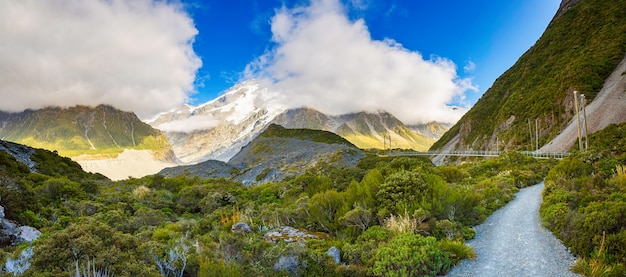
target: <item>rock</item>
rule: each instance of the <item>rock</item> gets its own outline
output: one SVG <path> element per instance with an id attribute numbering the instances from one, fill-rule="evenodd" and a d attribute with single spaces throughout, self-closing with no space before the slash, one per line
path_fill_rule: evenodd
<path id="1" fill-rule="evenodd" d="M 8 257 L 5 263 L 4 269 L 5 267 L 6 272 L 11 273 L 15 276 L 18 276 L 24 273 L 31 265 L 30 260 L 34 254 L 32 246 L 28 248 L 23 250 L 22 250 L 19 257 L 15 258 Z"/>
<path id="2" fill-rule="evenodd" d="M 279 257 L 279 261 L 274 264 L 273 269 L 276 271 L 283 271 L 283 270 L 289 274 L 289 275 L 296 276 L 299 265 L 299 261 L 297 257 L 293 255 L 288 255 L 290 256 L 283 256 Z"/>
<path id="3" fill-rule="evenodd" d="M 340 250 L 334 246 L 331 246 L 326 253 L 329 256 L 333 258 L 333 259 L 336 263 L 340 263 L 341 261 L 341 257 Z"/>
<path id="4" fill-rule="evenodd" d="M 29 243 L 35 240 L 41 235 L 40 231 L 32 227 L 28 226 L 22 226 L 18 228 L 19 230 L 16 242 L 29 242 Z"/>
<path id="5" fill-rule="evenodd" d="M 304 230 L 300 230 L 292 227 L 286 226 L 282 226 L 277 228 L 270 231 L 263 236 L 266 241 L 276 242 L 280 241 L 289 242 L 304 242 L 310 239 L 323 239 L 327 238 L 327 234 L 318 233 L 314 233 Z"/>
<path id="6" fill-rule="evenodd" d="M 29 226 L 22 226 L 18 227 L 16 224 L 11 221 L 4 218 L 4 208 L 0 205 L 0 215 L 3 215 L 0 218 L 0 247 L 12 245 L 15 245 L 22 242 L 31 242 L 36 239 L 41 235 L 41 232 L 34 228 Z"/>
<path id="7" fill-rule="evenodd" d="M 234 233 L 238 233 L 247 234 L 252 232 L 253 231 L 252 229 L 247 223 L 243 222 L 237 222 L 231 227 L 231 231 Z"/>
<path id="8" fill-rule="evenodd" d="M 18 236 L 19 230 L 16 225 L 12 222 L 3 218 L 1 219 L 0 220 L 0 247 L 6 246 L 13 245 L 16 240 L 17 236 Z"/>

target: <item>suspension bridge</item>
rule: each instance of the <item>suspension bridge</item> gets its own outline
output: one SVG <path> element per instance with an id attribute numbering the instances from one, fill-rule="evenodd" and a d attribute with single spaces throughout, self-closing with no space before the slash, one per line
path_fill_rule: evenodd
<path id="1" fill-rule="evenodd" d="M 466 150 L 464 151 L 437 151 L 415 152 L 411 151 L 397 152 L 391 152 L 385 154 L 388 156 L 448 156 L 471 157 L 496 157 L 506 152 L 504 151 L 494 151 L 472 150 Z M 530 156 L 540 159 L 561 159 L 569 155 L 569 152 L 559 152 L 557 153 L 549 152 L 521 151 L 517 152 L 523 155 Z"/>

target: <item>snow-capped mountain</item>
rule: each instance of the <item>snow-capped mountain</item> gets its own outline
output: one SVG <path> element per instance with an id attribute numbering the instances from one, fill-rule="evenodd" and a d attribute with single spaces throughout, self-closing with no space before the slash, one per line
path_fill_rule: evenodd
<path id="1" fill-rule="evenodd" d="M 178 158 L 185 163 L 194 163 L 211 159 L 216 160 L 226 161 L 233 156 L 259 133 L 279 114 L 283 112 L 285 108 L 275 104 L 272 100 L 277 94 L 261 87 L 257 82 L 251 80 L 236 85 L 214 100 L 195 107 L 186 105 L 177 110 L 162 114 L 149 123 L 156 128 L 164 131 Z"/>
<path id="2" fill-rule="evenodd" d="M 420 150 L 427 150 L 436 139 L 419 133 L 406 126 L 391 114 L 385 111 L 352 113 L 343 115 L 328 115 L 310 108 L 289 109 L 280 103 L 278 93 L 262 86 L 252 79 L 234 86 L 218 98 L 196 107 L 185 105 L 177 110 L 161 114 L 149 124 L 165 133 L 179 160 L 189 164 L 210 160 L 227 161 L 259 134 L 272 122 L 288 128 L 303 128 L 328 131 L 338 134 L 360 148 L 378 148 L 389 147 L 389 139 L 393 147 Z"/>

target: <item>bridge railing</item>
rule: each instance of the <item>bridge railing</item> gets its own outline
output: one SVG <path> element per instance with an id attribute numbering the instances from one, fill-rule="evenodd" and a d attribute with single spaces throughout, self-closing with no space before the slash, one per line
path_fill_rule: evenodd
<path id="1" fill-rule="evenodd" d="M 476 150 L 464 150 L 462 151 L 438 151 L 416 152 L 393 152 L 386 154 L 389 156 L 437 156 L 441 155 L 446 156 L 453 156 L 494 157 L 498 156 L 506 152 L 504 151 Z M 524 151 L 520 151 L 519 153 L 527 156 L 531 156 L 536 158 L 547 159 L 551 158 L 556 159 L 562 159 L 570 154 L 567 152 L 560 152 L 556 153 L 552 152 L 542 152 Z"/>

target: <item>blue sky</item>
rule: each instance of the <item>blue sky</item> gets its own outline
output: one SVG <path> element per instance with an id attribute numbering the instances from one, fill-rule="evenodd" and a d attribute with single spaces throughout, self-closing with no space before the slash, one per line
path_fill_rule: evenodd
<path id="1" fill-rule="evenodd" d="M 108 104 L 123 110 L 135 112 L 140 118 L 149 119 L 160 113 L 175 109 L 186 103 L 196 105 L 213 99 L 238 82 L 252 78 L 268 89 L 271 105 L 292 108 L 306 106 L 330 114 L 383 110 L 391 113 L 407 124 L 433 121 L 454 122 L 539 38 L 558 8 L 560 0 L 526 0 L 522 1 L 484 0 L 469 1 L 447 0 L 262 0 L 238 1 L 216 0 L 57 0 L 53 1 L 21 0 L 17 1 L 0 1 L 0 81 L 0 110 L 14 112 L 51 106 L 97 105 Z M 462 107 L 451 109 L 450 104 Z"/>
<path id="2" fill-rule="evenodd" d="M 472 82 L 479 88 L 477 92 L 470 91 L 466 92 L 466 103 L 471 105 L 490 87 L 494 80 L 513 64 L 540 36 L 556 12 L 560 0 L 536 0 L 514 1 L 488 0 L 469 1 L 447 0 L 436 1 L 410 0 L 381 1 L 377 0 L 343 1 L 349 20 L 364 19 L 373 40 L 393 39 L 407 49 L 421 53 L 423 57 L 437 56 L 449 59 L 456 64 L 458 76 L 472 78 Z M 191 97 L 196 104 L 211 100 L 242 78 L 241 73 L 252 60 L 260 56 L 269 48 L 273 47 L 271 40 L 270 20 L 282 6 L 290 8 L 300 5 L 307 5 L 307 1 L 251 1 L 243 4 L 238 2 L 220 0 L 189 3 L 188 10 L 199 32 L 192 46 L 204 64 L 198 71 L 197 87 L 198 93 Z"/>

